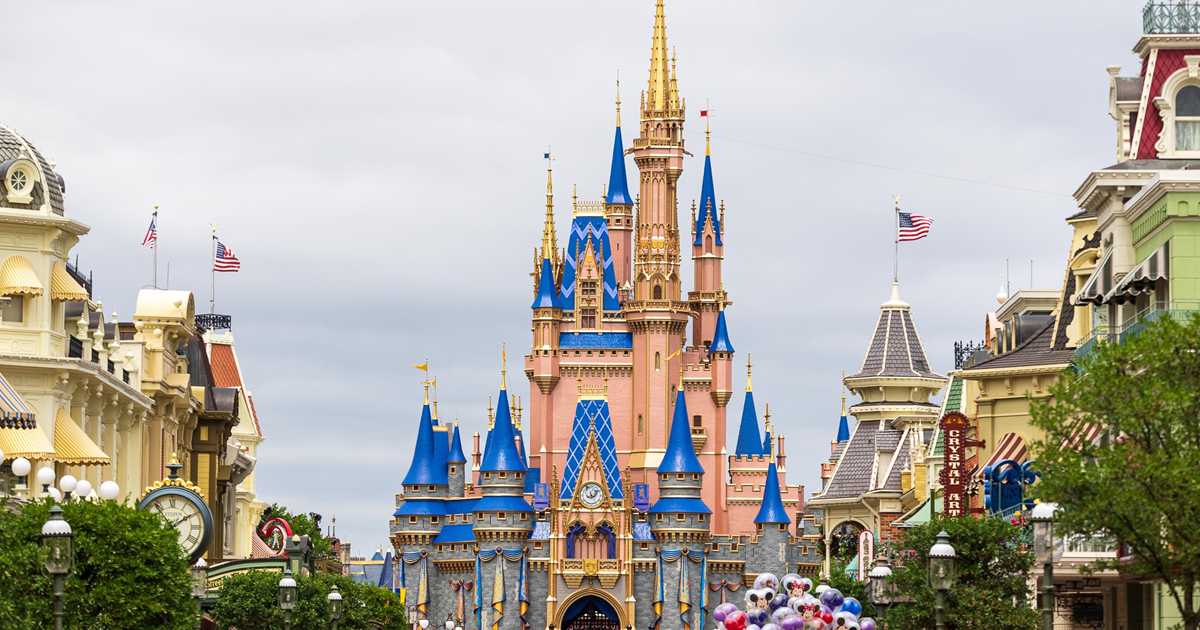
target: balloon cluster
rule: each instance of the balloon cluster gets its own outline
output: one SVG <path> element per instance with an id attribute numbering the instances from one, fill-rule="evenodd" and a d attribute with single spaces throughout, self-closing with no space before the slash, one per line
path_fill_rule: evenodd
<path id="1" fill-rule="evenodd" d="M 771 573 L 762 573 L 756 579 L 752 588 L 747 590 L 745 597 L 745 610 L 740 610 L 736 604 L 722 603 L 713 610 L 712 617 L 717 623 L 717 630 L 875 630 L 878 624 L 871 618 L 860 618 L 862 606 L 859 601 L 823 584 L 814 589 L 812 580 L 793 574 L 785 574 L 781 580 Z"/>

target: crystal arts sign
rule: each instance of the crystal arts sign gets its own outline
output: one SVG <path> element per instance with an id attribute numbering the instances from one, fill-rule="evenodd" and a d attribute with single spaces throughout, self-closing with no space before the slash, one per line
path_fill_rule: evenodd
<path id="1" fill-rule="evenodd" d="M 941 474 L 944 501 L 943 514 L 947 517 L 958 517 L 965 516 L 969 508 L 965 493 L 966 474 L 965 463 L 966 432 L 969 425 L 969 419 L 960 412 L 952 411 L 945 414 L 939 422 L 944 442 L 944 464 Z"/>

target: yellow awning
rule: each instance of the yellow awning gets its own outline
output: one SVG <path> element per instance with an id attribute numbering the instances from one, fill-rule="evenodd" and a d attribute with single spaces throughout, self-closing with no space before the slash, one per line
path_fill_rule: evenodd
<path id="1" fill-rule="evenodd" d="M 54 460 L 61 463 L 79 465 L 107 465 L 111 462 L 107 454 L 89 438 L 64 409 L 60 409 L 56 417 L 54 435 Z"/>
<path id="2" fill-rule="evenodd" d="M 0 422 L 7 421 L 3 426 L 11 426 L 15 423 L 25 422 L 32 423 L 35 418 L 33 409 L 13 387 L 4 376 L 0 373 Z"/>
<path id="3" fill-rule="evenodd" d="M 0 267 L 0 294 L 5 296 L 18 295 L 40 296 L 44 289 L 29 261 L 21 256 L 9 256 Z"/>
<path id="4" fill-rule="evenodd" d="M 70 274 L 67 270 L 65 263 L 60 261 L 54 264 L 51 275 L 51 299 L 57 301 L 88 300 L 89 296 L 86 290 Z"/>

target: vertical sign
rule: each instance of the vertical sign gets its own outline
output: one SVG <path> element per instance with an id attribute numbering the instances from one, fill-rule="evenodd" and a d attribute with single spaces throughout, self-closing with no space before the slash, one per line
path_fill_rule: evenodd
<path id="1" fill-rule="evenodd" d="M 538 483 L 534 485 L 534 508 L 538 511 L 543 511 L 547 509 L 549 505 L 549 486 L 545 483 Z"/>
<path id="2" fill-rule="evenodd" d="M 965 449 L 966 434 L 969 424 L 968 418 L 960 412 L 952 411 L 945 414 L 940 421 L 940 426 L 944 443 L 944 463 L 941 473 L 941 481 L 943 488 L 943 514 L 947 517 L 959 517 L 967 515 L 969 506 L 965 493 L 965 462 L 966 458 Z"/>
<path id="3" fill-rule="evenodd" d="M 649 493 L 649 485 L 645 483 L 634 484 L 634 506 L 638 511 L 645 512 L 650 508 Z"/>
<path id="4" fill-rule="evenodd" d="M 869 530 L 864 530 L 859 534 L 858 541 L 858 559 L 857 578 L 859 582 L 867 582 L 869 572 L 873 565 L 874 557 L 874 551 L 873 547 L 874 539 L 873 533 Z"/>

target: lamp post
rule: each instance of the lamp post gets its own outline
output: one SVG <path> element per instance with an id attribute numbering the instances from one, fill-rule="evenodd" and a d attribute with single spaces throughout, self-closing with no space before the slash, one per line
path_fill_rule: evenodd
<path id="1" fill-rule="evenodd" d="M 892 571 L 886 555 L 880 554 L 877 558 L 874 565 L 869 573 L 869 599 L 878 612 L 881 626 L 885 625 L 886 613 L 892 601 L 891 587 Z"/>
<path id="2" fill-rule="evenodd" d="M 200 616 L 197 628 L 203 628 L 203 616 L 202 601 L 207 592 L 207 586 L 208 566 L 203 558 L 199 558 L 191 568 L 192 590 L 192 596 L 195 599 L 200 610 Z"/>
<path id="3" fill-rule="evenodd" d="M 284 573 L 278 583 L 278 602 L 279 608 L 283 611 L 284 619 L 285 629 L 290 628 L 291 624 L 291 614 L 296 605 L 298 587 L 296 581 L 293 576 L 290 566 L 285 566 Z"/>
<path id="4" fill-rule="evenodd" d="M 24 457 L 18 457 L 11 462 L 11 469 L 16 479 L 16 490 L 22 490 L 26 488 L 28 483 L 27 479 L 32 467 L 30 461 Z"/>
<path id="5" fill-rule="evenodd" d="M 336 630 L 339 621 L 342 615 L 343 599 L 336 584 L 331 586 L 330 592 L 327 596 L 327 600 L 329 605 L 330 623 L 331 630 Z"/>
<path id="6" fill-rule="evenodd" d="M 935 608 L 935 630 L 945 630 L 945 600 L 947 592 L 953 587 L 956 577 L 955 573 L 956 551 L 950 543 L 949 534 L 943 530 L 936 537 L 936 541 L 928 553 L 930 586 L 936 591 Z"/>
<path id="7" fill-rule="evenodd" d="M 1053 578 L 1053 558 L 1054 552 L 1053 523 L 1058 507 L 1057 503 L 1039 503 L 1031 510 L 1030 519 L 1034 527 L 1034 535 L 1035 553 L 1043 562 L 1043 571 L 1040 604 L 1043 630 L 1053 630 L 1055 601 Z"/>
<path id="8" fill-rule="evenodd" d="M 45 555 L 44 569 L 53 577 L 53 614 L 55 630 L 63 630 L 63 595 L 65 578 L 71 571 L 74 557 L 73 548 L 73 533 L 69 524 L 63 517 L 63 509 L 55 504 L 50 510 L 50 517 L 44 524 L 41 531 L 42 545 Z"/>
<path id="9" fill-rule="evenodd" d="M 51 487 L 54 482 L 56 476 L 53 467 L 45 466 L 38 470 L 36 477 L 36 481 L 42 488 L 42 497 L 50 494 Z"/>

